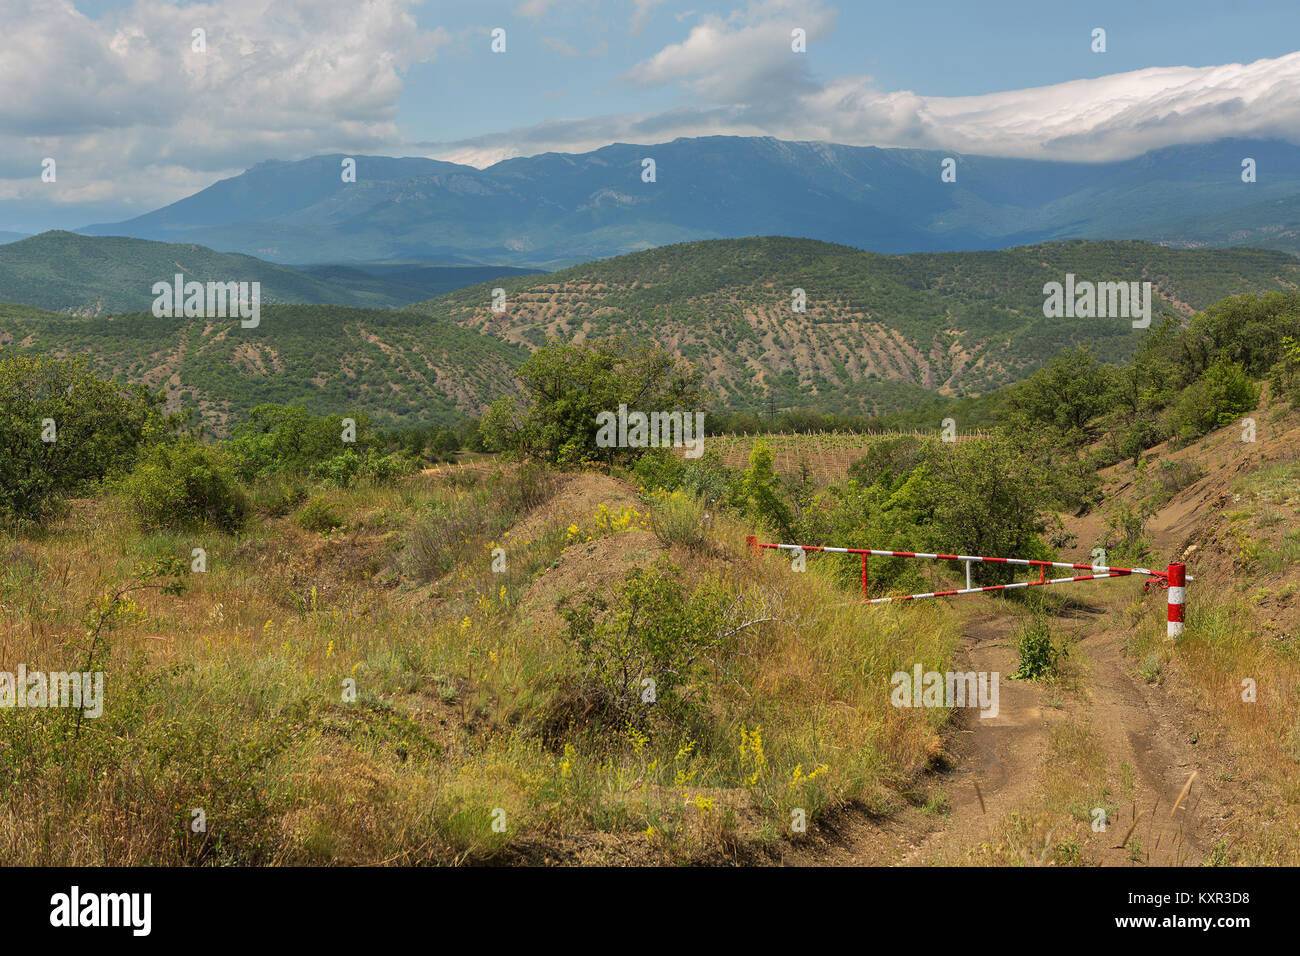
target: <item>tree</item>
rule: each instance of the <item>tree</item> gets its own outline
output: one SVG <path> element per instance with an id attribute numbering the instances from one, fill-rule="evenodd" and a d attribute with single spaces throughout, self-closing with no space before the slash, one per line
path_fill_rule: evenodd
<path id="1" fill-rule="evenodd" d="M 794 518 L 792 509 L 781 495 L 779 478 L 774 471 L 772 453 L 764 441 L 760 440 L 755 442 L 751 451 L 749 467 L 744 471 L 736 489 L 738 503 L 744 511 L 754 516 L 767 527 L 779 534 L 783 541 L 789 541 L 794 535 Z"/>
<path id="2" fill-rule="evenodd" d="M 356 428 L 353 442 L 344 442 L 344 415 L 316 416 L 300 406 L 261 404 L 252 409 L 247 419 L 233 427 L 228 445 L 237 473 L 245 481 L 276 472 L 293 472 L 305 474 L 350 450 L 362 455 L 376 445 L 368 417 L 363 412 L 350 417 Z"/>
<path id="3" fill-rule="evenodd" d="M 688 415 L 703 408 L 698 372 L 655 345 L 636 346 L 620 336 L 572 344 L 562 344 L 552 339 L 527 360 L 515 374 L 522 387 L 522 395 L 499 398 L 484 416 L 480 428 L 486 445 L 565 466 L 591 460 L 615 461 L 637 456 L 640 450 L 596 446 L 599 413 L 617 414 L 620 405 L 643 413 L 680 411 Z"/>
<path id="4" fill-rule="evenodd" d="M 1012 429 L 1048 430 L 1057 445 L 1078 445 L 1091 438 L 1090 422 L 1109 406 L 1113 385 L 1112 371 L 1098 362 L 1089 347 L 1065 349 L 1051 363 L 1008 391 L 999 412 L 1004 422 Z"/>
<path id="5" fill-rule="evenodd" d="M 131 386 L 94 376 L 84 359 L 63 360 L 0 351 L 0 518 L 41 520 L 58 497 L 83 494 L 97 481 L 132 468 L 141 448 L 165 434 L 175 422 L 161 414 L 162 397 L 141 386 Z"/>

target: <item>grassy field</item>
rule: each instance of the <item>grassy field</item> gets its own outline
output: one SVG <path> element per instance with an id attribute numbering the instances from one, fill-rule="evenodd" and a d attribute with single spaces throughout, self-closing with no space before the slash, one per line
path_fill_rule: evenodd
<path id="1" fill-rule="evenodd" d="M 7 864 L 383 863 L 440 864 L 490 860 L 698 861 L 769 855 L 799 835 L 791 822 L 855 803 L 884 814 L 905 804 L 910 781 L 940 756 L 946 710 L 896 709 L 888 704 L 887 677 L 905 661 L 945 669 L 958 636 L 937 605 L 866 612 L 814 568 L 804 575 L 744 558 L 743 529 L 723 523 L 699 539 L 679 540 L 667 501 L 647 506 L 618 481 L 597 475 L 524 481 L 486 468 L 445 470 L 387 486 L 335 490 L 290 507 L 265 488 L 256 498 L 263 512 L 246 535 L 141 534 L 117 498 L 78 501 L 39 535 L 0 537 L 0 668 L 101 669 L 107 673 L 104 716 L 77 723 L 68 711 L 0 709 L 0 860 Z M 672 717 L 591 718 L 584 661 L 553 606 L 600 586 L 590 566 L 605 568 L 615 593 L 624 571 L 671 559 L 687 607 L 711 597 L 718 637 L 679 694 L 693 705 Z M 183 594 L 167 594 L 136 570 L 168 555 L 190 561 L 196 547 L 206 553 L 206 572 L 185 574 Z M 505 555 L 505 570 L 493 571 L 493 554 Z"/>

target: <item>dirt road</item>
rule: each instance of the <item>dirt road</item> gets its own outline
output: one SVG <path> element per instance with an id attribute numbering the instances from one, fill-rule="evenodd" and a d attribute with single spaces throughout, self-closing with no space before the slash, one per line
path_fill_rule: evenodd
<path id="1" fill-rule="evenodd" d="M 965 624 L 962 668 L 1000 674 L 999 713 L 983 719 L 973 707 L 957 711 L 949 735 L 950 767 L 924 781 L 932 795 L 925 806 L 910 806 L 884 820 L 850 810 L 831 822 L 824 839 L 809 857 L 790 861 L 828 865 L 913 865 L 991 862 L 988 847 L 1009 845 L 1027 862 L 1051 862 L 1063 840 L 1071 836 L 1083 851 L 1075 861 L 1117 865 L 1198 865 L 1213 848 L 1228 814 L 1213 787 L 1226 757 L 1192 703 L 1176 688 L 1148 682 L 1139 672 L 1140 663 L 1125 655 L 1124 605 L 1135 597 L 1130 582 L 1082 585 L 1073 606 L 1051 620 L 1055 633 L 1065 637 L 1070 648 L 1065 681 L 1043 683 L 1009 680 L 1019 663 L 1016 639 L 1023 613 L 1002 601 L 988 601 L 972 610 Z M 1097 754 L 1094 790 L 1106 818 L 1105 831 L 1093 831 L 1094 807 L 1060 798 L 1073 772 L 1051 744 L 1057 728 L 1083 735 L 1087 752 Z M 1016 835 L 1030 818 L 1044 823 L 1025 841 L 1043 840 L 1041 854 L 1037 845 L 1016 846 Z"/>

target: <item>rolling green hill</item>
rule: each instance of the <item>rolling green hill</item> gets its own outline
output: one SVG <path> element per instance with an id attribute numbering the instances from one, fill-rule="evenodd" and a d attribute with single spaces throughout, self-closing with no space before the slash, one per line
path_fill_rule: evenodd
<path id="1" fill-rule="evenodd" d="M 1044 284 L 1072 274 L 1085 281 L 1152 281 L 1154 297 L 1152 326 L 1162 311 L 1186 315 L 1231 294 L 1296 287 L 1300 280 L 1300 260 L 1279 252 L 1252 250 L 1175 250 L 1147 243 L 1067 241 L 992 252 L 930 253 L 888 256 L 813 240 L 765 237 L 673 245 L 570 268 L 561 272 L 470 287 L 414 306 L 413 310 L 534 348 L 547 338 L 625 333 L 657 342 L 704 368 L 708 383 L 731 408 L 758 408 L 769 390 L 777 406 L 815 405 L 826 411 L 894 411 L 912 406 L 932 389 L 946 395 L 980 394 L 1029 374 L 1066 346 L 1087 344 L 1107 361 L 1128 357 L 1144 334 L 1125 319 L 1043 318 Z M 507 290 L 507 311 L 496 314 L 490 309 L 492 285 Z M 806 290 L 806 313 L 792 312 L 792 289 Z"/>
<path id="2" fill-rule="evenodd" d="M 430 317 L 400 311 L 305 305 L 263 306 L 259 327 L 243 330 L 237 320 L 169 319 L 145 313 L 92 317 L 66 316 L 23 306 L 0 304 L 0 346 L 67 356 L 86 356 L 97 370 L 166 391 L 169 408 L 193 407 L 218 434 L 224 432 L 234 418 L 261 402 L 296 403 L 321 414 L 368 413 L 379 426 L 453 422 L 512 388 L 512 374 L 527 353 L 524 349 Z"/>
<path id="3" fill-rule="evenodd" d="M 90 237 L 55 231 L 0 246 L 0 301 L 19 302 L 50 310 L 90 316 L 151 309 L 153 300 L 152 285 L 181 273 L 187 280 L 261 282 L 262 303 L 334 303 L 359 306 L 388 304 L 380 295 L 346 288 L 317 277 L 241 254 L 219 253 L 204 247 L 116 237 Z"/>
<path id="4" fill-rule="evenodd" d="M 384 264 L 283 266 L 245 255 L 220 253 L 199 245 L 168 243 L 119 237 L 97 237 L 54 231 L 0 246 L 0 299 L 78 315 L 97 315 L 151 310 L 154 282 L 169 281 L 179 272 L 191 281 L 260 281 L 263 303 L 335 304 L 362 307 L 399 307 L 499 276 L 537 275 L 537 270 L 498 266 L 447 265 L 419 262 Z"/>
<path id="5" fill-rule="evenodd" d="M 1157 295 L 1152 324 L 1158 324 L 1160 310 L 1185 315 L 1235 293 L 1298 287 L 1300 261 L 1281 253 L 1252 250 L 1175 250 L 1139 242 L 1064 242 L 993 252 L 880 255 L 809 239 L 757 238 L 672 245 L 545 275 L 496 279 L 400 310 L 314 305 L 264 305 L 260 327 L 242 330 L 237 320 L 159 319 L 144 311 L 114 316 L 68 316 L 20 306 L 0 306 L 0 345 L 64 355 L 86 354 L 98 368 L 166 390 L 172 407 L 193 406 L 219 431 L 244 410 L 265 401 L 301 404 L 321 413 L 367 412 L 381 425 L 447 423 L 464 413 L 474 414 L 515 387 L 511 372 L 548 334 L 566 339 L 622 332 L 660 344 L 700 367 L 721 408 L 760 409 L 770 397 L 777 407 L 815 406 L 826 412 L 892 413 L 934 407 L 936 397 L 981 395 L 1033 372 L 1066 346 L 1087 344 L 1107 361 L 1126 358 L 1145 334 L 1126 319 L 1043 318 L 1043 285 L 1073 272 L 1082 281 L 1151 281 Z M 491 291 L 499 286 L 508 292 L 505 313 L 491 311 Z M 791 289 L 807 293 L 806 313 L 791 311 Z"/>

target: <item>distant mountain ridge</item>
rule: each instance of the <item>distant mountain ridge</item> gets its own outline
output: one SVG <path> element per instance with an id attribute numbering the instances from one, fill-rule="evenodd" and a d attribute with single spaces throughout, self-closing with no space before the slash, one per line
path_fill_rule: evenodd
<path id="1" fill-rule="evenodd" d="M 1071 238 L 1154 238 L 1183 247 L 1230 244 L 1213 223 L 1224 216 L 1260 246 L 1300 252 L 1294 230 L 1275 230 L 1273 201 L 1300 198 L 1300 147 L 1277 141 L 1224 141 L 1161 149 L 1130 160 L 1101 163 L 1066 163 L 758 138 L 713 136 L 649 145 L 616 144 L 582 154 L 549 154 L 503 161 L 485 169 L 426 159 L 356 156 L 357 182 L 341 181 L 341 153 L 290 162 L 268 161 L 159 210 L 119 223 L 88 226 L 80 232 L 199 244 L 283 263 L 425 260 L 551 268 L 686 241 L 768 235 L 814 238 L 886 253 L 991 249 Z M 1241 182 L 1242 159 L 1256 160 L 1257 182 Z M 941 162 L 955 158 L 956 182 L 941 182 Z M 642 181 L 645 158 L 655 161 L 655 182 Z"/>
<path id="2" fill-rule="evenodd" d="M 323 266 L 296 269 L 236 253 L 220 253 L 199 245 L 114 237 L 94 237 L 54 231 L 0 246 L 0 301 L 18 302 L 46 310 L 95 315 L 142 311 L 152 308 L 154 282 L 170 282 L 180 273 L 186 280 L 260 282 L 262 303 L 334 304 L 358 307 L 398 307 L 498 276 L 530 274 L 536 270 L 491 266 L 441 266 L 417 263 L 359 267 Z"/>

